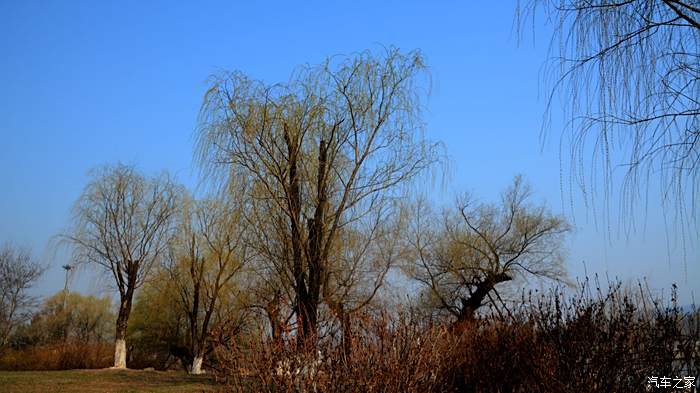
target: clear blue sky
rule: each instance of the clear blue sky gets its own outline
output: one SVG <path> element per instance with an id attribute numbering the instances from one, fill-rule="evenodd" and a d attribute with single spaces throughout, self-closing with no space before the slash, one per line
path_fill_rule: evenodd
<path id="1" fill-rule="evenodd" d="M 284 82 L 296 65 L 321 62 L 326 56 L 393 45 L 406 50 L 418 48 L 425 54 L 434 85 L 425 116 L 428 138 L 444 141 L 451 160 L 451 176 L 445 194 L 469 190 L 486 199 L 495 198 L 517 172 L 526 175 L 539 199 L 546 200 L 554 212 L 562 212 L 557 137 L 541 149 L 539 133 L 544 106 L 539 73 L 547 56 L 550 28 L 537 25 L 535 41 L 531 35 L 519 46 L 512 31 L 515 2 L 378 2 L 279 2 L 138 2 L 0 1 L 0 242 L 10 241 L 33 248 L 35 255 L 51 265 L 38 292 L 49 295 L 63 286 L 62 258 L 47 251 L 48 240 L 68 225 L 71 206 L 86 183 L 89 168 L 118 161 L 134 163 L 147 172 L 169 171 L 190 187 L 196 184 L 196 169 L 192 164 L 193 131 L 208 76 L 221 70 L 237 69 L 266 82 Z M 681 287 L 681 301 L 688 303 L 692 293 L 700 295 L 700 249 L 691 246 L 684 256 L 677 244 L 668 248 L 658 203 L 652 197 L 646 231 L 639 231 L 630 239 L 606 240 L 605 231 L 596 229 L 590 214 L 580 202 L 575 205 L 576 232 L 569 241 L 569 270 L 574 278 L 583 274 L 583 260 L 588 271 L 629 281 L 646 276 L 654 289 L 668 288 L 674 281 Z M 77 277 L 75 285 L 87 291 L 97 290 L 85 274 Z M 554 136 L 562 125 L 554 118 Z"/>

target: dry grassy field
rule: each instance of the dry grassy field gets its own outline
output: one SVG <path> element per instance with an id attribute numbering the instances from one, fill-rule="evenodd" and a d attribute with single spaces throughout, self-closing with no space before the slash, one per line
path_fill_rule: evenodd
<path id="1" fill-rule="evenodd" d="M 148 392 L 213 392 L 217 389 L 209 376 L 191 376 L 181 372 L 144 371 L 140 370 L 113 370 L 105 369 L 101 370 L 34 371 L 0 371 L 0 391 L 4 393 L 13 393 L 80 392 L 84 393 L 127 392 L 131 393 Z"/>

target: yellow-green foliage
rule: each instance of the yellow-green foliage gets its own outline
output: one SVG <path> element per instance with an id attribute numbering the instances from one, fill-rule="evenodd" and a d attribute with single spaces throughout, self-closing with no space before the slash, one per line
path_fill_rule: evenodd
<path id="1" fill-rule="evenodd" d="M 44 344 L 67 341 L 94 342 L 109 340 L 113 337 L 113 326 L 115 317 L 109 297 L 98 297 L 90 295 L 85 295 L 75 292 L 61 291 L 45 300 L 40 310 L 34 317 L 30 325 L 25 327 L 18 332 L 18 336 L 23 336 L 31 342 L 39 344 Z"/>
<path id="2" fill-rule="evenodd" d="M 181 329 L 181 324 L 183 317 L 177 306 L 177 294 L 174 287 L 170 283 L 165 272 L 157 271 L 152 280 L 146 283 L 137 294 L 135 303 L 130 316 L 128 331 L 128 339 L 135 341 L 144 341 L 155 342 L 168 341 L 174 338 Z"/>

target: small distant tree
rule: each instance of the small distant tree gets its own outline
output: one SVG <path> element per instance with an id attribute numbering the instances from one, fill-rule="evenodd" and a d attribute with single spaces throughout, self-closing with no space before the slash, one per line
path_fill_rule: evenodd
<path id="1" fill-rule="evenodd" d="M 0 350 L 6 345 L 14 327 L 30 318 L 30 309 L 35 303 L 35 299 L 27 292 L 36 282 L 45 269 L 33 260 L 29 251 L 24 249 L 18 248 L 8 243 L 0 249 Z"/>
<path id="2" fill-rule="evenodd" d="M 97 343 L 111 338 L 114 315 L 109 297 L 99 298 L 95 296 L 85 295 L 75 292 L 67 293 L 64 289 L 45 300 L 40 308 L 33 318 L 31 324 L 28 328 L 28 333 L 35 342 L 44 344 L 71 341 L 85 343 Z"/>
<path id="3" fill-rule="evenodd" d="M 134 168 L 120 164 L 112 167 L 105 167 L 93 172 L 92 177 L 76 204 L 74 210 L 74 227 L 65 237 L 73 246 L 73 257 L 75 261 L 99 267 L 112 276 L 119 294 L 119 305 L 115 335 L 115 368 L 126 368 L 126 340 L 127 326 L 135 291 L 141 286 L 154 265 L 163 255 L 172 233 L 177 194 L 176 187 L 167 176 L 149 179 L 138 173 Z"/>
<path id="4" fill-rule="evenodd" d="M 571 229 L 565 220 L 552 214 L 542 205 L 538 206 L 530 203 L 531 191 L 520 177 L 516 177 L 513 184 L 503 193 L 499 204 L 475 203 L 467 196 L 457 203 L 456 209 L 446 210 L 441 218 L 433 214 L 424 202 L 417 203 L 415 219 L 409 232 L 409 243 L 412 249 L 413 277 L 427 288 L 431 297 L 436 300 L 439 308 L 453 315 L 458 323 L 473 319 L 477 310 L 497 294 L 496 285 L 513 280 L 517 276 L 560 280 L 565 278 L 562 255 L 564 235 Z"/>

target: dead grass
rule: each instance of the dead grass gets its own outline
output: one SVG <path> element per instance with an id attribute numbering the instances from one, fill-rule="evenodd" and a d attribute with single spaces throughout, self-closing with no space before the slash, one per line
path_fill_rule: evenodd
<path id="1" fill-rule="evenodd" d="M 114 392 L 127 392 L 131 393 L 146 392 L 212 392 L 217 391 L 217 387 L 209 376 L 191 376 L 182 372 L 168 371 L 118 370 L 103 369 L 99 370 L 36 371 L 0 371 L 0 390 L 7 393 L 16 392 L 29 393 L 60 392 L 64 393 L 73 392 L 95 393 Z"/>
<path id="2" fill-rule="evenodd" d="M 113 364 L 114 344 L 110 342 L 91 343 L 71 342 L 49 344 L 23 347 L 15 349 L 11 348 L 0 352 L 0 370 L 13 371 L 37 371 L 83 369 L 103 369 Z"/>

